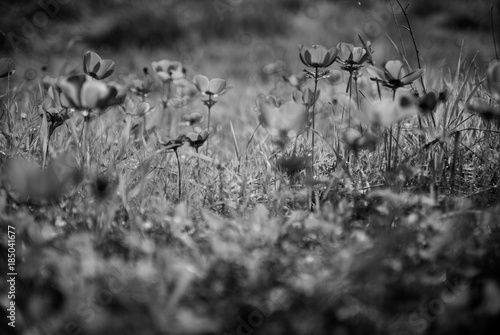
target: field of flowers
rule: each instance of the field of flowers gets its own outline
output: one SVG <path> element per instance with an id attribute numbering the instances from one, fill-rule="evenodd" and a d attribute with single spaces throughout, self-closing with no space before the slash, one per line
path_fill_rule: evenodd
<path id="1" fill-rule="evenodd" d="M 176 7 L 165 22 L 155 15 L 157 0 L 145 11 L 126 1 L 72 3 L 54 0 L 40 3 L 42 10 L 19 1 L 26 16 L 20 21 L 7 17 L 0 30 L 10 47 L 0 57 L 0 297 L 2 334 L 200 334 L 497 334 L 500 326 L 500 67 L 496 38 L 498 14 L 485 3 L 468 10 L 467 1 L 458 1 L 448 14 L 441 14 L 449 1 L 405 3 L 401 1 L 358 3 L 342 14 L 345 1 L 279 1 L 262 8 L 263 1 L 188 1 Z M 456 25 L 480 31 L 467 48 L 469 31 L 462 31 L 463 39 L 449 45 L 442 41 L 445 27 L 458 29 Z M 57 35 L 43 25 L 42 8 L 46 19 L 58 20 Z M 346 16 L 346 28 L 325 19 L 322 15 Z M 443 25 L 426 37 L 425 20 Z M 476 21 L 474 10 L 492 21 Z M 165 51 L 157 46 L 172 40 L 172 47 Z M 298 26 L 293 38 L 286 32 Z M 29 36 L 30 26 L 39 31 Z"/>

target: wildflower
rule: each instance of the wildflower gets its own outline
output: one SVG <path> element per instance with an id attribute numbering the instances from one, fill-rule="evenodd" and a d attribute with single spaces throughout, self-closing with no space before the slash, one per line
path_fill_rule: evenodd
<path id="1" fill-rule="evenodd" d="M 486 100 L 479 98 L 473 98 L 467 103 L 466 107 L 469 112 L 475 113 L 479 116 L 487 120 L 500 120 L 500 108 L 490 105 Z"/>
<path id="2" fill-rule="evenodd" d="M 292 86 L 300 90 L 302 86 L 306 83 L 307 79 L 307 76 L 305 72 L 300 72 L 300 73 L 293 75 L 287 76 L 289 77 L 283 76 L 284 81 L 288 83 Z"/>
<path id="3" fill-rule="evenodd" d="M 380 139 L 376 136 L 368 133 L 363 135 L 358 131 L 354 129 L 348 129 L 343 135 L 344 141 L 350 149 L 356 152 L 360 150 L 365 150 L 374 151 L 379 140 Z"/>
<path id="4" fill-rule="evenodd" d="M 87 51 L 84 55 L 84 60 L 83 67 L 84 73 L 92 77 L 92 78 L 100 80 L 109 77 L 114 71 L 115 66 L 115 62 L 109 59 L 103 59 L 96 53 L 91 51 Z"/>
<path id="5" fill-rule="evenodd" d="M 362 110 L 368 111 L 364 116 L 370 124 L 376 126 L 387 127 L 404 119 L 418 114 L 418 109 L 416 105 L 416 97 L 406 90 L 399 90 L 395 96 L 395 99 L 387 99 L 376 103 L 371 106 L 364 106 Z"/>
<path id="6" fill-rule="evenodd" d="M 496 101 L 500 102 L 500 61 L 496 60 L 492 61 L 494 62 L 491 62 L 488 68 L 487 73 L 487 79 L 490 92 L 492 96 Z"/>
<path id="7" fill-rule="evenodd" d="M 262 70 L 264 74 L 269 75 L 275 74 L 283 72 L 286 68 L 286 64 L 282 60 L 278 60 L 274 62 L 266 65 L 265 65 Z"/>
<path id="8" fill-rule="evenodd" d="M 335 47 L 328 49 L 321 45 L 313 45 L 312 47 L 308 47 L 301 45 L 299 47 L 299 55 L 301 60 L 304 65 L 308 67 L 321 68 L 326 68 L 332 65 L 337 57 L 338 53 L 338 49 Z"/>
<path id="9" fill-rule="evenodd" d="M 176 81 L 185 77 L 186 70 L 181 62 L 177 61 L 172 61 L 166 59 L 156 62 L 152 62 L 152 67 L 161 81 L 165 83 L 167 82 Z"/>
<path id="10" fill-rule="evenodd" d="M 369 58 L 369 54 L 364 48 L 360 47 L 356 47 L 352 44 L 344 43 L 340 43 L 336 46 L 339 51 L 337 59 L 342 69 L 350 73 L 359 70 L 363 65 Z"/>
<path id="11" fill-rule="evenodd" d="M 371 47 L 371 42 L 369 41 L 365 42 L 362 37 L 358 34 L 358 38 L 359 38 L 363 46 L 363 47 L 367 54 L 367 59 L 366 61 L 371 65 L 375 65 L 375 63 L 372 56 L 373 52 L 374 52 Z"/>
<path id="12" fill-rule="evenodd" d="M 295 91 L 293 94 L 293 99 L 297 104 L 301 104 L 307 107 L 308 108 L 315 104 L 318 99 L 320 94 L 320 90 L 317 90 L 316 95 L 314 95 L 314 91 L 309 88 L 302 92 L 300 91 Z"/>
<path id="13" fill-rule="evenodd" d="M 305 107 L 292 101 L 289 101 L 277 106 L 273 103 L 271 99 L 262 96 L 257 99 L 257 109 L 260 114 L 259 119 L 273 137 L 293 137 L 297 136 L 304 131 L 307 123 L 308 113 Z"/>
<path id="14" fill-rule="evenodd" d="M 140 78 L 134 74 L 128 76 L 123 79 L 128 89 L 133 93 L 145 99 L 149 94 L 152 90 L 154 84 L 154 80 L 148 72 L 148 67 L 143 69 L 144 74 L 144 78 Z"/>
<path id="15" fill-rule="evenodd" d="M 228 86 L 226 80 L 218 78 L 214 78 L 210 80 L 205 76 L 201 75 L 196 75 L 193 80 L 195 86 L 198 90 L 202 94 L 211 98 L 216 98 L 223 95 L 232 88 Z"/>
<path id="16" fill-rule="evenodd" d="M 211 128 L 205 128 L 198 133 L 196 132 L 189 132 L 189 133 L 185 135 L 184 140 L 185 141 L 189 143 L 189 145 L 195 148 L 196 152 L 198 152 L 198 148 L 202 146 L 208 138 L 211 132 Z"/>
<path id="17" fill-rule="evenodd" d="M 88 110 L 96 108 L 103 109 L 111 105 L 111 101 L 116 98 L 118 92 L 116 88 L 103 82 L 91 80 L 90 77 L 83 74 L 79 74 L 61 78 L 57 81 L 56 85 L 59 90 L 61 105 L 65 107 L 73 108 L 79 110 Z"/>
<path id="18" fill-rule="evenodd" d="M 196 97 L 198 93 L 198 89 L 192 83 L 185 79 L 180 79 L 176 86 L 176 90 L 177 96 L 171 99 L 172 105 L 177 108 L 180 108 L 188 104 Z"/>
<path id="19" fill-rule="evenodd" d="M 410 84 L 422 76 L 424 69 L 419 69 L 414 71 L 408 72 L 405 68 L 402 62 L 398 60 L 391 60 L 386 63 L 384 69 L 379 68 L 374 66 L 369 66 L 367 69 L 368 73 L 372 76 L 371 80 L 379 82 L 383 85 L 394 90 L 398 88 L 406 86 Z"/>
<path id="20" fill-rule="evenodd" d="M 0 58 L 0 78 L 2 78 L 10 76 L 15 73 L 15 65 L 12 59 L 10 58 Z"/>
<path id="21" fill-rule="evenodd" d="M 186 114 L 181 117 L 182 122 L 184 122 L 189 126 L 197 123 L 201 123 L 203 121 L 204 117 L 199 113 L 194 112 L 196 113 Z"/>
<path id="22" fill-rule="evenodd" d="M 423 113 L 433 113 L 439 101 L 439 98 L 437 93 L 433 91 L 430 91 L 418 99 L 417 104 Z"/>

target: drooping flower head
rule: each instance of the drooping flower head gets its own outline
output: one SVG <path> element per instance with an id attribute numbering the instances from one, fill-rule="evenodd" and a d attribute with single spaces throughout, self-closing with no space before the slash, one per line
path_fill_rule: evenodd
<path id="1" fill-rule="evenodd" d="M 368 73 L 372 76 L 372 80 L 379 82 L 384 86 L 394 90 L 398 88 L 406 86 L 410 84 L 421 77 L 424 72 L 424 69 L 420 69 L 413 71 L 408 71 L 400 60 L 391 60 L 386 63 L 383 69 L 373 66 L 369 66 L 367 69 Z"/>
<path id="2" fill-rule="evenodd" d="M 109 77 L 114 71 L 115 66 L 115 62 L 109 59 L 102 59 L 99 55 L 94 52 L 90 51 L 86 51 L 84 54 L 84 58 L 83 67 L 84 73 L 92 77 L 92 78 L 100 80 Z"/>
<path id="3" fill-rule="evenodd" d="M 305 66 L 315 68 L 326 68 L 332 65 L 337 57 L 338 53 L 338 49 L 335 47 L 328 49 L 321 45 L 314 45 L 310 47 L 299 45 L 299 55 L 302 62 Z"/>

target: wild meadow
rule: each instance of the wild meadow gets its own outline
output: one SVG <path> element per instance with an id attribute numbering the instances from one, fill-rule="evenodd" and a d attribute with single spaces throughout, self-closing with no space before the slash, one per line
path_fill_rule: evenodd
<path id="1" fill-rule="evenodd" d="M 21 0 L 15 10 L 0 26 L 5 46 L 0 53 L 0 251 L 2 334 L 358 334 L 497 334 L 500 324 L 500 66 L 498 38 L 499 3 L 458 1 L 376 1 L 372 3 L 340 1 L 153 1 L 146 6 L 134 1 L 82 2 L 51 0 L 34 5 Z"/>

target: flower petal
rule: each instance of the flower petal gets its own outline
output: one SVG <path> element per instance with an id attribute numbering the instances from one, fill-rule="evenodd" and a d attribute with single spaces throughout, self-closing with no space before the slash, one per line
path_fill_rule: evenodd
<path id="1" fill-rule="evenodd" d="M 403 67 L 403 63 L 399 60 L 389 60 L 385 65 L 386 75 L 388 75 L 392 78 L 388 78 L 389 80 L 392 79 L 400 79 L 401 77 L 401 72 Z"/>
<path id="2" fill-rule="evenodd" d="M 369 74 L 374 78 L 376 78 L 383 81 L 388 81 L 388 78 L 386 77 L 386 73 L 381 69 L 377 67 L 371 65 L 366 68 L 366 69 Z"/>
<path id="3" fill-rule="evenodd" d="M 82 85 L 81 92 L 81 108 L 86 109 L 101 108 L 105 108 L 110 100 L 116 96 L 117 92 L 116 88 L 110 86 L 102 82 L 98 81 L 88 80 Z"/>
<path id="4" fill-rule="evenodd" d="M 82 74 L 78 74 L 67 77 L 64 77 L 59 80 L 56 85 L 60 89 L 61 93 L 61 105 L 65 107 L 70 107 L 80 109 L 81 107 L 81 102 L 80 95 L 82 87 L 88 79 L 87 75 Z"/>
<path id="5" fill-rule="evenodd" d="M 226 80 L 218 78 L 214 78 L 210 80 L 209 85 L 208 91 L 212 93 L 214 95 L 218 95 L 225 90 L 225 89 L 227 85 Z"/>
<path id="6" fill-rule="evenodd" d="M 407 85 L 418 79 L 423 75 L 424 71 L 424 69 L 418 69 L 401 78 L 400 80 L 403 85 Z"/>
<path id="7" fill-rule="evenodd" d="M 205 94 L 209 90 L 209 86 L 210 82 L 208 78 L 206 76 L 200 75 L 196 75 L 193 79 L 194 84 L 200 93 Z"/>
<path id="8" fill-rule="evenodd" d="M 108 59 L 100 61 L 100 69 L 96 72 L 98 78 L 96 79 L 103 79 L 109 77 L 114 71 L 115 66 L 115 62 L 109 59 Z"/>

